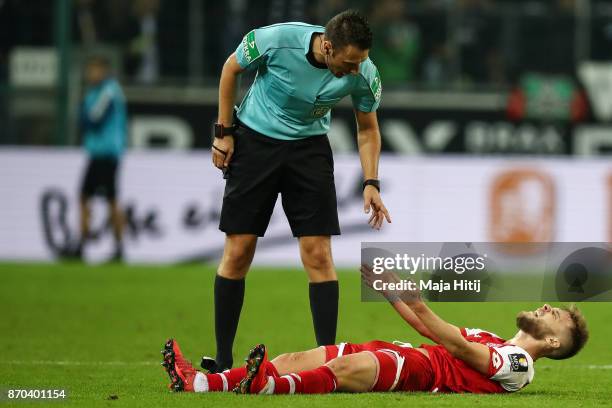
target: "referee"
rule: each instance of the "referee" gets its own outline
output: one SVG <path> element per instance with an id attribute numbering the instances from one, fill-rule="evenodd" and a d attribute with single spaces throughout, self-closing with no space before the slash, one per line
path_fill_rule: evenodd
<path id="1" fill-rule="evenodd" d="M 212 158 L 214 165 L 225 173 L 226 183 L 219 227 L 226 235 L 223 257 L 218 268 L 214 288 L 217 355 L 215 361 L 203 359 L 203 367 L 215 372 L 230 368 L 233 363 L 232 348 L 243 302 L 246 276 L 254 255 L 258 237 L 264 236 L 279 193 L 293 234 L 298 239 L 302 263 L 308 275 L 310 304 L 317 345 L 335 344 L 339 289 L 331 252 L 330 235 L 340 235 L 334 179 L 332 152 L 326 135 L 330 125 L 330 109 L 346 95 L 351 96 L 358 128 L 358 145 L 363 175 L 364 212 L 370 214 L 369 225 L 378 230 L 385 219 L 392 222 L 379 194 L 378 163 L 381 145 L 376 113 L 380 101 L 382 88 L 378 69 L 368 57 L 372 42 L 372 33 L 364 16 L 355 11 L 345 11 L 332 18 L 325 27 L 294 22 L 272 25 L 250 31 L 224 64 L 220 80 L 218 121 L 215 125 Z M 245 71 L 257 71 L 256 77 L 235 115 L 233 111 L 238 76 Z"/>

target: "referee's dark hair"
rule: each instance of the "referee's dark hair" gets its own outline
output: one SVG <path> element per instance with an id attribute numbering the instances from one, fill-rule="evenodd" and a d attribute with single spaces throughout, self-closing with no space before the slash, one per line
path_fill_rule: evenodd
<path id="1" fill-rule="evenodd" d="M 332 44 L 336 49 L 340 50 L 349 45 L 353 45 L 362 50 L 369 50 L 372 45 L 372 32 L 368 22 L 364 15 L 355 10 L 347 10 L 338 14 L 329 20 L 325 27 L 325 36 Z"/>

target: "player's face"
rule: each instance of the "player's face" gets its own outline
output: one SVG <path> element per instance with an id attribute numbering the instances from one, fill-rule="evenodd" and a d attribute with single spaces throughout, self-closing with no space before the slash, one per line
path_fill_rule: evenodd
<path id="1" fill-rule="evenodd" d="M 354 45 L 349 45 L 339 50 L 331 49 L 329 53 L 326 57 L 329 70 L 337 77 L 339 78 L 349 74 L 357 75 L 359 72 L 359 65 L 368 58 L 369 50 L 362 50 Z"/>
<path id="2" fill-rule="evenodd" d="M 95 62 L 90 62 L 87 66 L 85 72 L 85 78 L 88 84 L 93 85 L 97 84 L 105 78 L 107 74 L 107 69 L 103 64 Z"/>
<path id="3" fill-rule="evenodd" d="M 564 310 L 545 304 L 533 311 L 522 311 L 517 316 L 517 327 L 537 339 L 543 339 L 548 336 L 554 336 L 558 338 L 564 338 L 569 329 L 573 323 L 568 312 Z"/>

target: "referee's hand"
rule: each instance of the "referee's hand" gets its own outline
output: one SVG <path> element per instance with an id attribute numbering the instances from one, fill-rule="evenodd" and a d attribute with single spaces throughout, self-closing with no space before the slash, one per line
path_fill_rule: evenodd
<path id="1" fill-rule="evenodd" d="M 211 147 L 212 155 L 212 159 L 214 166 L 221 170 L 228 167 L 234 151 L 234 141 L 233 136 L 227 135 L 221 139 L 217 138 L 213 141 L 213 146 Z"/>
<path id="2" fill-rule="evenodd" d="M 368 214 L 372 213 L 368 222 L 371 227 L 378 230 L 382 227 L 383 221 L 386 219 L 388 223 L 391 223 L 391 219 L 388 211 L 384 205 L 379 192 L 374 186 L 369 185 L 365 187 L 363 192 L 364 202 L 364 212 Z"/>

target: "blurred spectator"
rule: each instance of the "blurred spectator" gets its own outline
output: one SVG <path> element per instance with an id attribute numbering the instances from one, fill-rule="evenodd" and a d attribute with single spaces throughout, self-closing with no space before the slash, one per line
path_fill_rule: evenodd
<path id="1" fill-rule="evenodd" d="M 130 7 L 131 3 L 124 0 L 74 0 L 73 7 L 73 38 L 75 42 L 86 47 L 95 44 L 103 44 L 120 45 L 125 41 L 128 34 L 128 30 L 130 14 Z"/>
<path id="2" fill-rule="evenodd" d="M 101 17 L 98 11 L 98 14 L 93 10 L 94 6 L 95 0 L 75 0 L 74 5 L 74 16 L 76 23 L 75 37 L 80 40 L 80 43 L 84 45 L 92 45 L 98 42 L 100 38 L 97 27 L 98 27 L 97 19 Z"/>
<path id="3" fill-rule="evenodd" d="M 148 84 L 155 82 L 159 77 L 160 68 L 158 38 L 158 14 L 160 7 L 160 0 L 133 0 L 132 19 L 129 29 L 128 40 L 128 47 L 126 61 L 126 72 L 138 82 Z"/>
<path id="4" fill-rule="evenodd" d="M 420 68 L 423 82 L 430 88 L 438 88 L 446 85 L 451 81 L 452 75 L 452 60 L 453 56 L 449 45 L 448 22 L 448 7 L 447 3 L 436 1 L 431 1 L 421 8 L 415 19 L 419 25 L 421 36 L 421 47 Z"/>
<path id="5" fill-rule="evenodd" d="M 291 21 L 306 22 L 306 6 L 308 2 L 307 0 L 269 0 L 268 13 L 268 20 L 265 25 Z"/>
<path id="6" fill-rule="evenodd" d="M 228 0 L 225 5 L 225 9 L 218 11 L 223 17 L 216 20 L 215 25 L 219 24 L 218 28 L 212 30 L 216 32 L 222 31 L 225 35 L 218 37 L 212 37 L 211 40 L 221 47 L 218 51 L 220 54 L 219 62 L 223 63 L 230 54 L 235 50 L 243 36 L 249 31 L 260 26 L 266 25 L 268 8 L 265 2 L 260 1 L 248 3 L 246 0 Z M 214 76 L 219 76 L 222 63 L 217 65 L 217 71 L 214 72 Z M 232 24 L 226 24 L 227 21 L 232 21 Z"/>
<path id="7" fill-rule="evenodd" d="M 472 83 L 484 82 L 495 83 L 501 83 L 505 82 L 503 59 L 499 49 L 500 44 L 501 26 L 498 14 L 493 9 L 493 4 L 488 0 L 459 0 L 457 4 L 458 24 L 455 35 L 460 61 L 460 74 L 463 80 Z"/>
<path id="8" fill-rule="evenodd" d="M 117 50 L 122 56 L 123 68 L 129 79 L 144 84 L 167 82 L 179 84 L 211 82 L 217 76 L 226 57 L 235 50 L 243 35 L 253 28 L 288 20 L 322 24 L 337 13 L 348 8 L 365 9 L 374 30 L 374 44 L 371 54 L 387 84 L 407 82 L 441 88 L 457 83 L 470 86 L 507 86 L 526 72 L 574 75 L 576 59 L 612 60 L 612 0 L 592 0 L 588 21 L 577 20 L 576 13 L 581 3 L 574 0 L 350 0 L 228 0 L 221 2 L 210 0 L 194 0 L 179 2 L 156 0 L 71 0 L 72 34 L 75 44 L 85 48 L 93 45 Z M 0 0 L 0 81 L 6 81 L 8 74 L 8 56 L 15 46 L 54 46 L 55 0 Z"/>
<path id="9" fill-rule="evenodd" d="M 320 24 L 322 25 L 334 16 L 343 11 L 351 8 L 355 8 L 354 1 L 349 4 L 348 0 L 321 0 L 317 2 L 313 2 L 311 7 L 310 12 L 311 17 L 315 24 Z"/>
<path id="10" fill-rule="evenodd" d="M 82 258 L 87 242 L 93 238 L 90 233 L 90 199 L 96 195 L 101 195 L 106 199 L 110 209 L 111 221 L 115 243 L 114 260 L 121 260 L 123 253 L 122 243 L 123 231 L 123 218 L 117 200 L 117 175 L 122 155 L 125 149 L 127 134 L 127 118 L 125 98 L 118 82 L 111 76 L 109 61 L 103 57 L 96 56 L 89 59 L 85 68 L 85 76 L 88 86 L 86 93 L 82 102 L 80 116 L 80 125 L 84 141 L 84 146 L 89 156 L 89 160 L 81 187 L 80 211 L 81 217 L 81 239 L 76 249 L 76 255 Z"/>
<path id="11" fill-rule="evenodd" d="M 446 43 L 435 43 L 426 56 L 423 63 L 423 79 L 426 85 L 431 88 L 436 88 L 441 87 L 449 82 L 452 75 L 449 49 Z"/>
<path id="12" fill-rule="evenodd" d="M 379 68 L 383 80 L 387 83 L 413 81 L 416 73 L 416 61 L 419 50 L 419 44 L 420 38 L 418 28 L 407 19 L 405 7 L 406 3 L 402 0 L 380 0 L 372 7 L 369 18 L 373 33 L 373 44 L 370 56 Z"/>
<path id="13" fill-rule="evenodd" d="M 253 29 L 280 22 L 293 21 L 321 24 L 323 20 L 318 21 L 312 17 L 312 3 L 304 0 L 260 0 L 256 1 L 238 0 L 230 0 L 223 2 L 211 2 L 206 8 L 205 22 L 207 29 L 205 49 L 204 54 L 207 58 L 205 64 L 208 69 L 208 74 L 213 77 L 217 77 L 220 73 L 222 65 L 230 54 L 235 51 L 243 36 Z M 224 35 L 215 35 L 222 32 Z"/>

